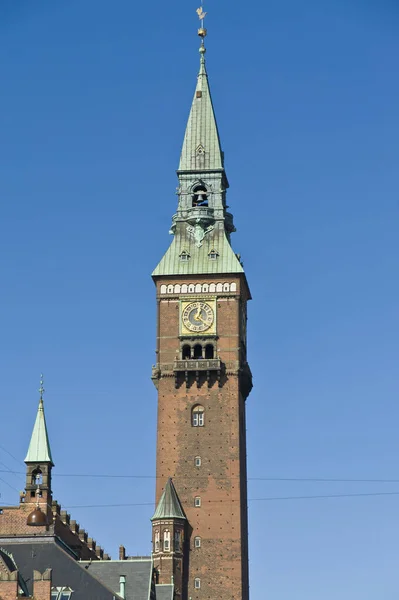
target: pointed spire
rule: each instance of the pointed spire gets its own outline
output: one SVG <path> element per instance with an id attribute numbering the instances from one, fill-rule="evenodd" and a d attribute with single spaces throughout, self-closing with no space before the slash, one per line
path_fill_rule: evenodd
<path id="1" fill-rule="evenodd" d="M 206 68 L 204 38 L 206 34 L 206 30 L 202 27 L 198 32 L 202 39 L 200 50 L 200 67 L 197 84 L 186 129 L 178 171 L 197 171 L 201 172 L 219 170 L 223 170 L 223 156 L 210 90 Z"/>
<path id="2" fill-rule="evenodd" d="M 40 390 L 39 388 L 40 397 L 38 410 L 27 454 L 25 460 L 26 463 L 36 462 L 37 463 L 50 463 L 53 467 L 54 465 L 52 458 L 46 423 L 44 411 L 43 395 L 45 391 L 43 385 L 43 375 L 41 375 Z"/>
<path id="3" fill-rule="evenodd" d="M 175 488 L 172 480 L 170 477 L 167 482 L 155 512 L 151 520 L 178 518 L 186 520 L 186 518 Z"/>

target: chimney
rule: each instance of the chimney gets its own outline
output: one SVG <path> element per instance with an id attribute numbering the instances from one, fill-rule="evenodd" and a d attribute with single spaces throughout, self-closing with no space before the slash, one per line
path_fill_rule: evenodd
<path id="1" fill-rule="evenodd" d="M 124 546 L 122 544 L 119 548 L 119 560 L 126 560 L 126 550 Z"/>
<path id="2" fill-rule="evenodd" d="M 121 575 L 119 579 L 120 583 L 120 587 L 119 596 L 124 600 L 126 596 L 125 594 L 126 578 L 124 575 Z"/>

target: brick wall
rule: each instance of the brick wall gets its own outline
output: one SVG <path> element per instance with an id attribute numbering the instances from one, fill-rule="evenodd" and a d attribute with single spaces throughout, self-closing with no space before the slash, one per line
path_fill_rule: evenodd
<path id="1" fill-rule="evenodd" d="M 187 588 L 188 596 L 195 600 L 208 597 L 220 600 L 248 600 L 248 575 L 246 466 L 245 401 L 241 393 L 239 367 L 242 362 L 242 347 L 246 340 L 242 324 L 242 311 L 249 295 L 244 279 L 216 276 L 203 278 L 197 277 L 183 283 L 209 283 L 213 280 L 237 283 L 237 294 L 217 294 L 217 353 L 228 370 L 222 377 L 220 388 L 215 380 L 209 389 L 206 381 L 201 380 L 199 388 L 193 379 L 187 389 L 183 381 L 176 390 L 174 375 L 162 371 L 162 364 L 171 363 L 177 358 L 180 347 L 179 332 L 179 298 L 158 296 L 158 352 L 161 374 L 158 384 L 157 488 L 156 498 L 158 502 L 167 478 L 171 476 L 191 527 Z M 205 408 L 205 427 L 192 427 L 191 410 L 198 403 Z M 176 278 L 158 281 L 158 292 L 161 284 L 176 283 Z M 194 537 L 201 537 L 201 547 L 195 548 Z M 200 578 L 201 589 L 195 589 L 195 578 Z M 195 497 L 201 497 L 201 507 L 195 507 Z M 201 457 L 201 467 L 195 465 L 195 457 Z"/>

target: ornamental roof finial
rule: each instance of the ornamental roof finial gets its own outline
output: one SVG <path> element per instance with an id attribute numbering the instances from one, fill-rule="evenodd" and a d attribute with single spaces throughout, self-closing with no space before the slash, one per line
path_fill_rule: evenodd
<path id="1" fill-rule="evenodd" d="M 203 1 L 205 0 L 201 0 L 201 5 L 196 11 L 201 22 L 201 26 L 198 30 L 198 34 L 201 39 L 201 45 L 200 49 L 201 57 L 201 61 L 205 60 L 204 59 L 204 55 L 206 51 L 205 47 L 204 40 L 207 34 L 207 30 L 204 26 L 204 21 L 207 14 L 207 12 L 204 12 L 203 7 Z"/>
<path id="2" fill-rule="evenodd" d="M 38 391 L 39 391 L 40 397 L 40 401 L 42 404 L 43 400 L 43 395 L 45 392 L 44 385 L 44 381 L 43 374 L 41 374 L 40 377 L 40 387 Z"/>

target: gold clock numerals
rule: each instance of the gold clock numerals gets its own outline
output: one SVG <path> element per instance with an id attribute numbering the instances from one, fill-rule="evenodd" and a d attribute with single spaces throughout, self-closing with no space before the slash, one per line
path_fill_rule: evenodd
<path id="1" fill-rule="evenodd" d="M 197 301 L 195 302 L 191 302 L 182 307 L 182 322 L 185 328 L 189 331 L 195 333 L 205 332 L 211 328 L 214 322 L 214 310 L 208 303 L 201 301 Z"/>

